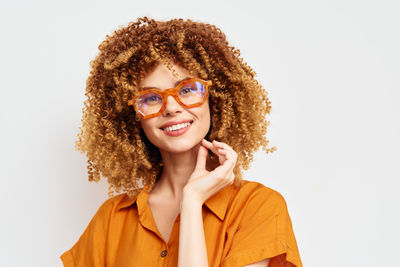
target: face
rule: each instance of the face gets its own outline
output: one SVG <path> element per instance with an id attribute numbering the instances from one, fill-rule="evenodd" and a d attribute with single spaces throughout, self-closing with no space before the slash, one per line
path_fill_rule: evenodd
<path id="1" fill-rule="evenodd" d="M 177 153 L 188 151 L 201 142 L 209 130 L 210 126 L 210 116 L 209 103 L 208 98 L 204 104 L 198 107 L 188 108 L 183 107 L 170 95 L 167 97 L 165 110 L 159 116 L 147 119 L 141 119 L 140 123 L 149 141 L 162 151 Z M 163 64 L 159 64 L 156 68 L 143 79 L 139 85 L 140 88 L 153 87 L 163 90 L 170 88 L 174 88 L 178 81 L 193 77 L 187 70 L 178 65 L 172 64 L 172 67 L 180 77 L 174 77 L 171 71 Z M 172 129 L 170 128 L 162 127 L 167 123 L 171 123 L 174 125 L 185 123 L 179 126 L 187 126 L 176 131 L 167 131 Z"/>

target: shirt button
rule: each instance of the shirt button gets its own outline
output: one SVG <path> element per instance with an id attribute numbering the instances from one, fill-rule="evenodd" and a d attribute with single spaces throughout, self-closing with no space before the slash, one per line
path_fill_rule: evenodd
<path id="1" fill-rule="evenodd" d="M 163 250 L 161 253 L 161 257 L 165 257 L 167 254 L 167 250 Z"/>

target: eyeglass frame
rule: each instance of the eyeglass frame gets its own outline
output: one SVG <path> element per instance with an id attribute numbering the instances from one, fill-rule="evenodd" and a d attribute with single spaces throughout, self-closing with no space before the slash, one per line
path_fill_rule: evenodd
<path id="1" fill-rule="evenodd" d="M 151 88 L 145 89 L 140 91 L 138 96 L 134 97 L 130 100 L 128 100 L 128 105 L 133 106 L 136 113 L 140 115 L 142 119 L 147 119 L 155 117 L 160 115 L 165 110 L 166 106 L 167 98 L 169 95 L 173 96 L 176 101 L 182 106 L 186 108 L 191 108 L 200 106 L 204 104 L 208 98 L 209 92 L 208 87 L 212 85 L 212 81 L 208 80 L 204 80 L 198 77 L 194 77 L 181 81 L 175 88 L 170 88 L 163 90 L 156 88 Z M 204 87 L 205 92 L 203 101 L 201 102 L 189 105 L 184 104 L 179 98 L 178 94 L 180 89 L 185 85 L 194 82 L 200 82 Z M 140 96 L 152 92 L 159 94 L 162 98 L 162 106 L 158 112 L 148 115 L 144 115 L 140 112 L 136 102 Z"/>

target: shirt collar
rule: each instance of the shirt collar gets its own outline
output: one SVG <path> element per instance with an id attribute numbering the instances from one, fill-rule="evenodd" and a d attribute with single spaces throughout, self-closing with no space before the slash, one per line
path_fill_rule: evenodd
<path id="1" fill-rule="evenodd" d="M 205 205 L 216 215 L 222 220 L 224 220 L 229 202 L 233 188 L 234 188 L 234 184 L 226 187 L 221 190 L 205 201 Z M 147 204 L 148 195 L 150 194 L 145 191 L 149 185 L 145 185 L 141 191 L 137 195 L 132 198 L 129 198 L 126 193 L 123 199 L 117 206 L 117 211 L 130 206 L 137 202 L 139 217 L 143 213 Z"/>

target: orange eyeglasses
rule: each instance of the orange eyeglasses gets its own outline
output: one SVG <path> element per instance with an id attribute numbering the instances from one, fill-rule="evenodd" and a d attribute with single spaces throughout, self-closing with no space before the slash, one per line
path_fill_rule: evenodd
<path id="1" fill-rule="evenodd" d="M 140 91 L 138 96 L 128 101 L 128 105 L 132 105 L 137 113 L 144 119 L 146 119 L 158 116 L 166 109 L 166 102 L 168 95 L 173 96 L 176 101 L 182 106 L 186 108 L 191 108 L 203 105 L 208 97 L 208 87 L 213 83 L 210 81 L 206 81 L 196 77 L 187 79 L 181 82 L 174 88 L 162 90 L 155 88 L 151 88 Z"/>

